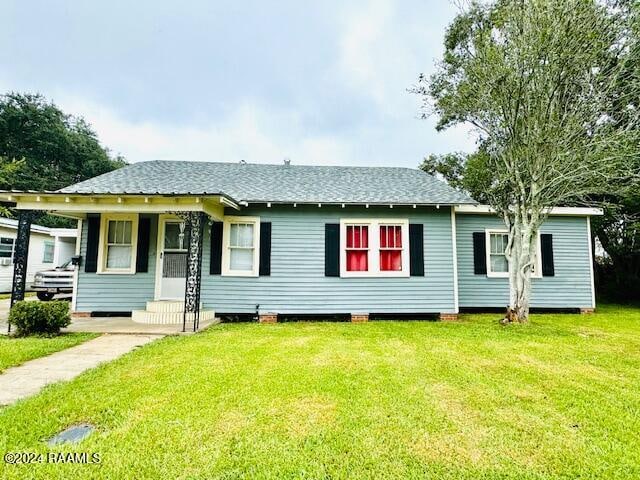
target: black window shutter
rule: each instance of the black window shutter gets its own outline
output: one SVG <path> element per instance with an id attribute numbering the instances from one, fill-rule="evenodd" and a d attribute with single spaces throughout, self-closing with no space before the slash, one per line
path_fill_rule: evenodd
<path id="1" fill-rule="evenodd" d="M 340 224 L 325 224 L 325 276 L 334 277 L 338 277 L 340 274 Z"/>
<path id="2" fill-rule="evenodd" d="M 474 274 L 483 274 L 483 275 L 487 273 L 486 264 L 486 239 L 485 232 L 473 232 L 473 242 L 474 264 Z"/>
<path id="3" fill-rule="evenodd" d="M 260 248 L 259 271 L 259 276 L 270 276 L 271 267 L 271 234 L 272 226 L 271 222 L 260 222 Z"/>
<path id="4" fill-rule="evenodd" d="M 89 214 L 86 219 L 87 231 L 87 242 L 85 264 L 85 272 L 92 273 L 98 272 L 97 271 L 99 241 L 100 225 L 100 214 Z"/>
<path id="5" fill-rule="evenodd" d="M 151 219 L 147 217 L 140 217 L 138 225 L 138 237 L 136 259 L 136 273 L 144 273 L 148 272 L 149 247 L 150 235 Z"/>
<path id="6" fill-rule="evenodd" d="M 211 226 L 210 257 L 210 275 L 217 275 L 221 274 L 222 258 L 222 246 L 223 222 L 213 222 Z"/>
<path id="7" fill-rule="evenodd" d="M 554 276 L 555 274 L 554 262 L 553 253 L 553 243 L 552 234 L 540 234 L 541 250 L 542 276 Z"/>
<path id="8" fill-rule="evenodd" d="M 424 252 L 423 229 L 423 224 L 409 224 L 409 232 L 410 276 L 424 276 Z"/>

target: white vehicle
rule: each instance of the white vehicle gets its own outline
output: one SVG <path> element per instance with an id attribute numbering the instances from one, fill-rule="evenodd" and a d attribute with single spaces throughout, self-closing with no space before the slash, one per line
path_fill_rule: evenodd
<path id="1" fill-rule="evenodd" d="M 69 294 L 73 293 L 73 288 L 74 266 L 69 261 L 54 269 L 37 272 L 34 277 L 34 282 L 31 289 L 36 292 L 38 299 L 42 301 L 49 301 L 55 296 L 53 295 L 62 293 Z"/>

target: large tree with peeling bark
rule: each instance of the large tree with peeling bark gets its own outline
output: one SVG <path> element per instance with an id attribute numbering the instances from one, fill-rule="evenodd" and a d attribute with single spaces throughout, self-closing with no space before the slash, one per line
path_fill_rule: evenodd
<path id="1" fill-rule="evenodd" d="M 461 122 L 475 126 L 488 175 L 484 197 L 505 222 L 509 232 L 506 254 L 509 265 L 510 300 L 507 320 L 528 320 L 532 270 L 535 264 L 537 233 L 552 206 L 584 204 L 595 194 L 609 190 L 617 182 L 629 179 L 632 155 L 638 155 L 638 111 L 630 112 L 635 121 L 619 125 L 606 114 L 614 103 L 627 100 L 620 97 L 619 82 L 634 81 L 625 65 L 636 40 L 629 32 L 629 17 L 617 6 L 590 0 L 500 0 L 485 4 L 472 3 L 457 16 L 446 32 L 444 58 L 431 78 L 421 77 L 413 90 L 424 97 L 426 113 L 439 115 L 439 130 Z M 625 95 L 640 95 L 640 84 L 625 90 Z"/>

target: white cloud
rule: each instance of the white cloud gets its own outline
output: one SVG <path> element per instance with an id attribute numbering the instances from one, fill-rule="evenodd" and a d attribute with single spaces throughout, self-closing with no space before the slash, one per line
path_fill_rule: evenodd
<path id="1" fill-rule="evenodd" d="M 420 72 L 431 67 L 435 58 L 441 55 L 442 32 L 451 15 L 426 2 L 412 4 L 390 0 L 364 0 L 360 2 L 346 2 L 328 12 L 331 39 L 337 39 L 337 50 L 332 41 L 324 42 L 331 50 L 312 63 L 322 83 L 314 83 L 316 77 L 311 75 L 299 84 L 309 83 L 309 90 L 296 91 L 296 81 L 283 87 L 283 92 L 240 87 L 229 96 L 224 88 L 212 88 L 208 93 L 213 104 L 233 105 L 229 111 L 201 108 L 186 109 L 173 119 L 165 110 L 157 108 L 157 96 L 167 95 L 166 86 L 149 83 L 151 95 L 138 95 L 146 67 L 132 70 L 124 61 L 122 74 L 126 82 L 105 85 L 89 80 L 78 83 L 64 81 L 63 77 L 42 75 L 34 76 L 26 83 L 8 71 L 0 73 L 0 92 L 8 89 L 40 91 L 55 102 L 67 113 L 81 115 L 92 124 L 103 144 L 133 162 L 154 159 L 178 159 L 237 162 L 241 159 L 262 163 L 280 163 L 287 156 L 296 164 L 323 164 L 416 166 L 424 154 L 473 149 L 473 141 L 466 126 L 458 126 L 440 134 L 434 131 L 435 117 L 423 122 L 417 119 L 420 99 L 406 91 Z M 180 94 L 173 96 L 189 104 L 198 90 L 190 82 L 180 83 Z M 276 47 L 279 54 L 287 55 L 281 43 L 264 45 L 266 51 Z M 276 81 L 273 72 L 265 71 L 265 80 Z M 216 74 L 203 69 L 203 78 L 215 78 Z M 242 76 L 242 70 L 230 70 L 225 75 Z M 302 64 L 293 62 L 293 72 L 299 72 Z M 247 94 L 254 100 L 237 100 L 238 96 Z M 311 45 L 315 37 L 311 35 L 307 42 Z M 312 48 L 309 53 L 312 59 L 315 52 Z"/>
<path id="2" fill-rule="evenodd" d="M 365 8 L 359 8 L 342 14 L 343 22 L 343 30 L 340 47 L 339 67 L 342 71 L 346 80 L 350 82 L 353 87 L 366 89 L 371 96 L 379 103 L 384 102 L 385 92 L 385 82 L 381 70 L 382 64 L 378 62 L 385 34 L 385 20 L 390 16 L 392 8 L 390 3 L 385 0 L 374 0 Z"/>
<path id="3" fill-rule="evenodd" d="M 434 135 L 435 118 L 423 121 L 408 115 L 403 119 L 367 125 L 352 130 L 349 136 L 334 132 L 326 135 L 314 135 L 303 126 L 295 112 L 266 109 L 251 103 L 240 104 L 230 115 L 202 125 L 190 124 L 165 124 L 148 120 L 137 122 L 126 118 L 113 109 L 83 98 L 59 94 L 54 100 L 65 112 L 82 116 L 93 126 L 102 144 L 115 153 L 121 154 L 130 162 L 158 159 L 235 162 L 242 159 L 254 163 L 281 163 L 286 156 L 296 164 L 330 165 L 390 165 L 416 167 L 424 154 L 473 150 L 473 140 L 468 127 L 460 125 Z"/>
<path id="4" fill-rule="evenodd" d="M 263 109 L 250 103 L 241 104 L 230 116 L 201 126 L 189 125 L 166 125 L 147 121 L 135 122 L 124 118 L 115 111 L 100 104 L 76 97 L 62 96 L 54 100 L 64 111 L 82 116 L 91 123 L 102 143 L 116 153 L 122 154 L 131 162 L 155 159 L 168 159 L 206 161 L 222 161 L 235 162 L 241 159 L 256 163 L 279 163 L 287 156 L 295 163 L 314 164 L 348 164 L 350 159 L 350 145 L 334 137 L 305 135 L 301 130 L 296 114 Z"/>
<path id="5" fill-rule="evenodd" d="M 397 9 L 399 4 L 390 0 L 371 0 L 365 5 L 359 4 L 357 8 L 349 9 L 341 14 L 342 29 L 338 67 L 345 82 L 351 87 L 370 96 L 385 114 L 396 116 L 400 110 L 418 103 L 413 102 L 406 90 L 415 80 L 425 59 L 420 57 L 428 46 L 423 41 L 422 30 L 412 27 Z"/>
<path id="6" fill-rule="evenodd" d="M 438 15 L 438 8 L 428 2 L 423 2 L 418 5 L 409 5 L 391 0 L 369 0 L 356 5 L 350 3 L 346 10 L 340 13 L 340 27 L 339 58 L 336 68 L 345 84 L 355 92 L 368 96 L 374 105 L 373 110 L 383 119 L 381 123 L 390 128 L 388 132 L 388 142 L 395 142 L 398 150 L 403 147 L 397 142 L 407 140 L 411 143 L 416 154 L 414 166 L 424 154 L 475 150 L 474 135 L 469 125 L 456 125 L 443 132 L 435 132 L 436 116 L 423 121 L 417 120 L 422 100 L 406 90 L 416 82 L 420 72 L 430 74 L 436 61 L 441 55 L 444 28 L 449 21 L 448 15 Z M 430 24 L 416 19 L 432 17 L 434 23 L 443 23 L 439 29 L 429 28 Z"/>

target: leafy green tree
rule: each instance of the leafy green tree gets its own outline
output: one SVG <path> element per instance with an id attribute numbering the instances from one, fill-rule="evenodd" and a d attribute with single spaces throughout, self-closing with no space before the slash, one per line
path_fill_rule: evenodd
<path id="1" fill-rule="evenodd" d="M 482 148 L 477 151 L 469 154 L 461 153 L 455 153 L 440 155 L 431 155 L 424 158 L 422 163 L 419 168 L 426 172 L 443 178 L 450 185 L 458 190 L 466 193 L 479 202 L 484 203 L 488 202 L 487 192 L 491 185 L 491 172 L 488 167 L 488 155 Z"/>
<path id="2" fill-rule="evenodd" d="M 593 218 L 593 231 L 599 240 L 608 257 L 598 267 L 598 281 L 600 290 L 609 299 L 619 301 L 637 300 L 640 289 L 640 181 L 635 181 L 623 188 L 612 188 L 599 198 L 604 206 L 604 216 Z M 640 108 L 640 98 L 637 94 L 637 86 L 640 82 L 640 41 L 629 45 L 628 60 L 623 63 L 624 73 L 615 85 L 616 96 L 617 100 L 605 114 L 619 126 L 629 125 L 632 129 L 635 125 L 635 116 Z M 629 31 L 633 38 L 640 39 L 640 3 L 636 0 L 620 0 L 615 3 L 621 14 L 629 18 Z M 635 171 L 640 173 L 640 154 L 633 157 Z"/>
<path id="3" fill-rule="evenodd" d="M 612 190 L 615 185 L 637 178 L 638 172 L 633 170 L 634 160 L 640 153 L 638 109 L 627 108 L 627 122 L 620 122 L 607 112 L 619 111 L 620 105 L 631 106 L 640 95 L 640 83 L 630 67 L 637 53 L 638 37 L 632 34 L 629 16 L 617 5 L 604 4 L 595 0 L 497 0 L 487 4 L 473 3 L 456 17 L 446 32 L 444 58 L 432 78 L 421 77 L 413 91 L 424 98 L 426 107 L 439 116 L 438 128 L 443 129 L 459 123 L 468 123 L 475 127 L 482 149 L 482 160 L 463 175 L 482 181 L 484 198 L 504 220 L 510 234 L 506 254 L 509 263 L 510 305 L 507 320 L 527 321 L 528 317 L 537 232 L 553 206 L 583 204 Z M 450 164 L 447 170 L 456 172 Z"/>
<path id="4" fill-rule="evenodd" d="M 4 185 L 11 185 L 15 180 L 19 171 L 24 165 L 24 160 L 10 160 L 5 157 L 0 157 L 0 183 Z M 8 217 L 11 216 L 11 211 L 7 208 L 1 205 L 0 206 L 0 216 Z"/>
<path id="5" fill-rule="evenodd" d="M 603 205 L 604 215 L 593 219 L 593 233 L 598 239 L 607 255 L 598 262 L 597 274 L 598 287 L 602 295 L 609 300 L 626 302 L 631 301 L 639 302 L 638 294 L 640 290 L 640 181 L 625 188 L 612 190 L 601 198 Z M 640 171 L 640 156 L 637 156 L 637 170 Z"/>
<path id="6" fill-rule="evenodd" d="M 105 147 L 101 146 L 95 133 L 84 119 L 66 114 L 59 109 L 56 105 L 37 94 L 8 93 L 0 97 L 0 156 L 3 160 L 1 168 L 20 161 L 19 165 L 6 173 L 0 173 L 0 189 L 11 190 L 22 190 L 53 191 L 66 186 L 121 167 L 125 164 L 124 159 L 118 156 L 113 157 Z M 48 215 L 37 221 L 55 227 L 67 222 Z"/>

